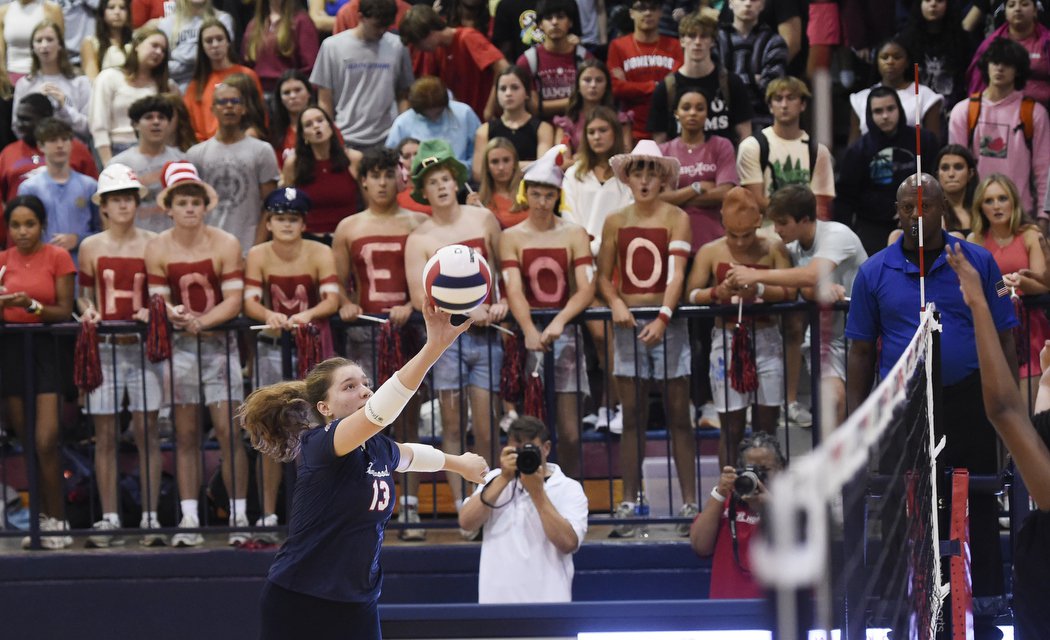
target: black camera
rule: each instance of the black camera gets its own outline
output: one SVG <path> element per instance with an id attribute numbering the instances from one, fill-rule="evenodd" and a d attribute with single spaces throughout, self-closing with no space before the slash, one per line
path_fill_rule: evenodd
<path id="1" fill-rule="evenodd" d="M 540 449 L 535 444 L 527 443 L 516 449 L 517 456 L 516 465 L 519 472 L 523 474 L 530 475 L 536 472 L 540 467 L 542 463 L 542 459 Z"/>
<path id="2" fill-rule="evenodd" d="M 734 482 L 734 493 L 742 498 L 747 498 L 753 496 L 758 492 L 760 483 L 764 484 L 767 478 L 767 472 L 765 468 L 754 466 L 748 466 L 735 469 L 737 476 Z"/>

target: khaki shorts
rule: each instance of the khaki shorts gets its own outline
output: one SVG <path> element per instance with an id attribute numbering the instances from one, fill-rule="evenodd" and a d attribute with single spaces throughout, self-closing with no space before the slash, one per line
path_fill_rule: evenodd
<path id="1" fill-rule="evenodd" d="M 174 404 L 196 404 L 200 402 L 200 388 L 204 390 L 204 402 L 209 405 L 224 401 L 239 402 L 243 399 L 243 381 L 236 336 L 232 331 L 199 337 L 199 361 L 198 356 L 198 337 L 184 333 L 177 333 L 173 341 Z"/>

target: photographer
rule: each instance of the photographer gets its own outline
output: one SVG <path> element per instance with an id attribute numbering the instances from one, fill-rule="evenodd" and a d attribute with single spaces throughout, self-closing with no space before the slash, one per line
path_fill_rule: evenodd
<path id="1" fill-rule="evenodd" d="M 724 467 L 717 487 L 713 489 L 705 507 L 695 519 L 690 529 L 690 541 L 693 549 L 700 556 L 713 556 L 709 599 L 761 598 L 763 594 L 750 572 L 749 546 L 751 538 L 759 523 L 759 510 L 766 497 L 766 481 L 785 467 L 786 462 L 776 437 L 763 432 L 757 432 L 742 442 L 738 459 L 741 468 Z"/>
<path id="2" fill-rule="evenodd" d="M 587 529 L 588 501 L 580 483 L 564 475 L 557 465 L 546 461 L 552 445 L 545 425 L 535 417 L 524 416 L 513 421 L 508 432 L 508 445 L 502 449 L 499 468 L 490 472 L 485 481 L 463 505 L 459 515 L 460 528 L 474 530 L 484 525 L 479 572 L 479 603 L 570 602 L 574 569 L 571 555 L 579 548 Z"/>

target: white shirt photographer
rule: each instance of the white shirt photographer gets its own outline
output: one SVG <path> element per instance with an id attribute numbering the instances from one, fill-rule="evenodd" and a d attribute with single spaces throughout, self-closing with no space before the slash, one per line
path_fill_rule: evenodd
<path id="1" fill-rule="evenodd" d="M 574 568 L 572 555 L 579 547 L 587 531 L 588 502 L 581 483 L 565 476 L 558 466 L 548 462 L 546 466 L 550 474 L 544 483 L 544 492 L 556 511 L 569 523 L 577 536 L 577 546 L 571 553 L 561 553 L 547 537 L 534 501 L 523 487 L 519 478 L 514 478 L 495 499 L 489 497 L 492 491 L 486 493 L 486 500 L 498 508 L 491 508 L 485 522 L 479 569 L 479 603 L 516 603 L 571 602 Z M 480 485 L 465 504 L 480 499 L 479 495 L 485 485 Z M 496 468 L 487 475 L 486 484 L 502 472 Z"/>

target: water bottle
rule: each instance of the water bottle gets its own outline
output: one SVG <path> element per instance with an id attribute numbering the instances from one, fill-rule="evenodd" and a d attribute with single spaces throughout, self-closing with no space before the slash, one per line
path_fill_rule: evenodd
<path id="1" fill-rule="evenodd" d="M 648 518 L 650 514 L 650 509 L 647 500 L 643 491 L 638 490 L 635 511 L 635 516 L 639 518 Z M 648 522 L 638 524 L 637 531 L 638 537 L 647 538 L 649 535 Z"/>

